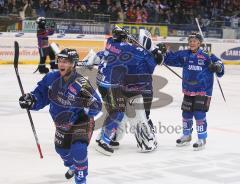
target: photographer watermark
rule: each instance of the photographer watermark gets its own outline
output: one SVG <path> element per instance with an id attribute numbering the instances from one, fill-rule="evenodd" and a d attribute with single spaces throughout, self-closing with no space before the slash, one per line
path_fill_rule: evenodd
<path id="1" fill-rule="evenodd" d="M 157 134 L 181 134 L 182 132 L 182 126 L 178 125 L 165 124 L 161 122 L 159 122 L 151 126 L 150 126 L 156 135 Z M 137 124 L 142 123 L 141 122 L 134 124 L 134 125 L 130 123 L 126 123 L 120 124 L 119 128 L 118 129 L 118 133 L 133 134 L 136 132 Z"/>

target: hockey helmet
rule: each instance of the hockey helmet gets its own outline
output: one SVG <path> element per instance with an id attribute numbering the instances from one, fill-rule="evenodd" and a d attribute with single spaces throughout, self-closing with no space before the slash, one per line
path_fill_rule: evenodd
<path id="1" fill-rule="evenodd" d="M 203 37 L 201 36 L 202 35 L 196 32 L 192 32 L 188 37 L 188 41 L 192 38 L 198 39 L 200 42 L 201 44 L 203 41 Z"/>
<path id="2" fill-rule="evenodd" d="M 72 49 L 66 48 L 62 50 L 57 56 L 57 60 L 61 58 L 69 59 L 70 62 L 74 64 L 74 68 L 76 66 L 79 60 L 79 56 L 76 50 L 77 49 Z"/>
<path id="3" fill-rule="evenodd" d="M 148 30 L 142 29 L 139 30 L 139 35 L 138 40 L 141 45 L 147 50 L 152 51 L 154 49 L 153 46 L 151 35 L 151 34 Z"/>
<path id="4" fill-rule="evenodd" d="M 45 17 L 38 17 L 36 21 L 36 22 L 40 28 L 45 28 L 46 22 L 46 21 Z"/>
<path id="5" fill-rule="evenodd" d="M 127 39 L 128 35 L 126 30 L 116 25 L 113 29 L 112 32 L 112 36 L 114 40 L 115 41 L 120 42 L 126 39 Z"/>

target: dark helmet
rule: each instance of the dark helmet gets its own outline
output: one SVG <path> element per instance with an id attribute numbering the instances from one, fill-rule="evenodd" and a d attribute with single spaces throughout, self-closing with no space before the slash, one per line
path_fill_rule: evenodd
<path id="1" fill-rule="evenodd" d="M 76 50 L 74 49 L 64 48 L 66 49 L 64 49 L 57 55 L 57 59 L 62 58 L 69 59 L 71 63 L 73 63 L 75 68 L 75 66 L 76 66 L 79 60 L 79 56 Z"/>
<path id="2" fill-rule="evenodd" d="M 192 39 L 190 38 L 195 38 L 199 40 L 201 44 L 203 41 L 203 37 L 201 36 L 202 35 L 196 32 L 192 32 L 188 37 L 188 40 Z"/>
<path id="3" fill-rule="evenodd" d="M 39 28 L 45 28 L 46 22 L 46 21 L 45 17 L 38 17 L 36 21 L 37 25 L 38 23 Z"/>
<path id="4" fill-rule="evenodd" d="M 122 28 L 118 27 L 120 26 L 115 26 L 112 31 L 112 36 L 114 40 L 115 41 L 120 42 L 126 39 L 127 39 L 128 36 L 127 31 Z"/>

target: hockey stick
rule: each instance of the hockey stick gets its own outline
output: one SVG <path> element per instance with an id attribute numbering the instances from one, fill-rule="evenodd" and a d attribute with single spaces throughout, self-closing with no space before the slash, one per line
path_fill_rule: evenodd
<path id="1" fill-rule="evenodd" d="M 190 81 L 184 80 L 181 76 L 168 66 L 167 65 L 163 63 L 164 66 L 173 73 L 179 78 L 186 83 L 190 84 L 191 85 L 195 85 L 199 82 L 195 81 Z M 132 35 L 125 29 L 124 29 L 128 35 L 130 40 L 134 41 L 134 42 L 140 46 L 142 48 L 148 52 L 152 54 L 149 50 L 145 49 L 145 47 L 138 42 L 136 38 Z"/>
<path id="2" fill-rule="evenodd" d="M 223 98 L 225 102 L 226 102 L 226 101 L 222 88 L 219 80 L 215 72 L 216 79 L 220 90 Z M 195 18 L 195 20 L 197 24 L 199 31 L 203 39 L 204 40 L 204 36 L 199 23 L 198 18 Z M 204 41 L 204 45 L 206 49 L 207 47 L 207 45 L 205 41 Z"/>
<path id="3" fill-rule="evenodd" d="M 24 92 L 22 84 L 18 70 L 18 66 L 19 54 L 19 45 L 17 41 L 15 41 L 14 44 L 14 48 L 15 52 L 14 57 L 14 67 L 16 74 L 18 82 L 22 95 L 24 94 Z M 30 121 L 31 126 L 35 139 L 40 156 L 41 160 L 43 157 L 40 145 L 38 139 L 35 128 L 33 122 L 32 117 L 29 110 L 28 109 L 26 110 Z"/>
<path id="4" fill-rule="evenodd" d="M 81 64 L 83 63 L 80 63 L 84 61 L 79 61 L 79 64 L 78 62 L 76 66 L 80 67 L 84 67 L 88 68 L 88 66 L 99 66 L 99 64 L 95 64 L 87 65 Z"/>

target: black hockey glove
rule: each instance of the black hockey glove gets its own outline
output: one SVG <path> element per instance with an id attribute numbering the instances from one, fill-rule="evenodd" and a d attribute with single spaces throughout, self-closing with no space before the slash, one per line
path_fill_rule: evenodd
<path id="1" fill-rule="evenodd" d="M 33 105 L 35 101 L 35 99 L 32 95 L 31 93 L 29 93 L 22 95 L 19 99 L 19 103 L 21 108 L 24 109 L 30 109 Z"/>
<path id="2" fill-rule="evenodd" d="M 222 67 L 220 63 L 210 63 L 208 67 L 209 71 L 219 73 L 223 72 L 222 71 Z"/>
<path id="3" fill-rule="evenodd" d="M 152 52 L 153 55 L 155 59 L 155 62 L 159 65 L 161 65 L 162 64 L 164 59 L 163 55 L 159 49 L 157 48 L 155 48 Z"/>
<path id="4" fill-rule="evenodd" d="M 167 51 L 167 46 L 163 43 L 159 43 L 156 45 L 163 55 L 165 55 Z"/>

